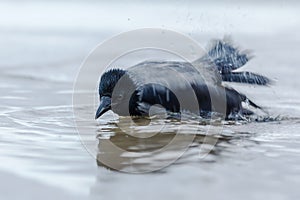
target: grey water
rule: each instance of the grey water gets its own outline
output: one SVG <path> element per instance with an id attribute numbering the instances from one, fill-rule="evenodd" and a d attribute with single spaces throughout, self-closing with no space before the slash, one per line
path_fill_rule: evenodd
<path id="1" fill-rule="evenodd" d="M 168 0 L 155 4 L 137 2 L 129 3 L 86 1 L 0 1 L 0 136 L 0 199 L 163 199 L 268 199 L 299 199 L 300 173 L 300 86 L 299 76 L 300 26 L 299 3 L 295 1 L 276 1 L 272 3 L 228 1 L 213 3 L 190 1 L 175 1 L 171 6 Z M 234 88 L 242 92 L 266 110 L 270 119 L 247 122 L 217 122 L 209 127 L 204 122 L 201 126 L 193 120 L 182 123 L 168 122 L 163 133 L 149 139 L 137 140 L 126 136 L 117 126 L 115 116 L 110 113 L 97 121 L 91 118 L 86 128 L 96 144 L 96 154 L 91 153 L 82 142 L 74 117 L 72 99 L 74 81 L 82 63 L 89 53 L 101 42 L 123 31 L 146 27 L 165 28 L 181 32 L 191 37 L 205 47 L 210 39 L 221 38 L 225 35 L 230 35 L 235 43 L 243 49 L 251 49 L 254 57 L 243 69 L 263 74 L 275 81 L 272 85 L 265 87 L 230 84 Z M 118 167 L 124 171 L 136 171 L 156 168 L 158 163 L 166 166 L 154 172 L 135 174 L 118 172 L 104 165 L 95 158 L 102 156 L 116 162 Z M 155 154 L 154 150 L 162 147 L 174 137 L 174 129 L 181 127 L 182 140 L 177 141 L 177 145 L 162 155 Z M 102 144 L 110 140 L 128 152 L 111 158 L 109 152 L 101 152 Z M 196 135 L 181 158 L 168 164 L 169 159 L 181 150 L 181 146 L 191 130 L 196 130 Z M 136 128 L 135 132 L 145 136 L 161 131 L 161 124 L 166 121 L 157 119 L 148 127 Z M 218 134 L 204 134 L 209 130 L 218 129 Z M 124 117 L 123 127 L 131 128 Z"/>

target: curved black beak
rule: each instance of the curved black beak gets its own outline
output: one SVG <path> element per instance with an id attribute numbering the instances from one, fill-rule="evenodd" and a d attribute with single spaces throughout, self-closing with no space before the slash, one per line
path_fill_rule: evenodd
<path id="1" fill-rule="evenodd" d="M 111 109 L 111 98 L 107 96 L 104 96 L 100 98 L 100 104 L 98 108 L 96 113 L 95 118 L 96 119 L 98 118 L 106 112 Z"/>

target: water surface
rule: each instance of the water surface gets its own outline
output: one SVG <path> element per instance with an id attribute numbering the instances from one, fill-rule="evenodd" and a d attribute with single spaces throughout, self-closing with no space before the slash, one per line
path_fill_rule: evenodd
<path id="1" fill-rule="evenodd" d="M 122 5 L 94 3 L 44 2 L 46 6 L 40 3 L 31 2 L 20 5 L 15 2 L 5 1 L 1 7 L 0 34 L 1 53 L 0 68 L 0 117 L 0 160 L 0 198 L 5 199 L 135 199 L 197 199 L 201 198 L 220 199 L 260 199 L 269 198 L 275 200 L 299 198 L 300 172 L 300 123 L 299 62 L 298 53 L 300 49 L 298 4 L 293 1 L 288 4 L 280 1 L 272 5 L 262 5 L 237 3 L 231 6 L 204 4 L 199 5 L 194 2 L 178 2 L 170 7 L 166 2 L 156 6 L 163 20 L 152 15 L 145 5 L 137 4 L 133 9 L 123 9 Z M 162 155 L 154 154 L 155 150 L 169 142 L 174 136 L 174 130 L 178 125 L 182 127 L 182 134 L 188 134 L 192 130 L 199 129 L 193 141 L 182 157 L 173 164 L 155 172 L 137 175 L 116 172 L 96 160 L 84 147 L 77 132 L 74 120 L 72 104 L 73 83 L 82 61 L 97 44 L 107 38 L 122 31 L 145 26 L 164 27 L 182 31 L 205 45 L 210 38 L 221 37 L 225 34 L 231 34 L 235 41 L 243 47 L 253 49 L 255 56 L 244 69 L 261 73 L 275 80 L 275 84 L 269 87 L 258 87 L 232 84 L 233 87 L 246 94 L 269 113 L 272 119 L 266 122 L 230 123 L 215 125 L 218 134 L 205 135 L 209 126 L 201 125 L 192 120 L 181 124 L 170 124 L 163 134 L 151 139 L 148 143 L 132 138 L 128 140 L 108 113 L 99 121 L 91 119 L 87 129 L 101 151 L 101 143 L 110 140 L 130 152 L 115 157 L 123 160 L 120 167 L 131 170 L 146 169 L 162 162 L 166 162 L 182 148 L 182 142 Z M 142 134 L 155 132 L 165 121 L 156 120 L 151 128 L 138 130 Z M 21 19 L 11 15 L 16 10 Z M 112 14 L 116 15 L 112 22 L 108 21 Z M 145 19 L 150 20 L 149 25 L 145 25 Z M 121 15 L 117 10 L 126 10 Z M 100 12 L 108 8 L 112 11 Z M 174 22 L 173 12 L 177 16 Z M 136 156 L 138 152 L 145 152 Z"/>

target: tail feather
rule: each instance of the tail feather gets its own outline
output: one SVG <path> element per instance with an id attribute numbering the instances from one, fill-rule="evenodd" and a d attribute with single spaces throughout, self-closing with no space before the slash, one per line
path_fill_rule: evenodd
<path id="1" fill-rule="evenodd" d="M 249 105 L 253 106 L 255 108 L 263 110 L 262 109 L 262 108 L 253 102 L 249 99 L 245 100 L 249 103 Z"/>

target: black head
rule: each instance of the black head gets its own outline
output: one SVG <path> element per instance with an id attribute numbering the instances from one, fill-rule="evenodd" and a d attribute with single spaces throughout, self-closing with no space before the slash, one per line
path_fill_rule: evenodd
<path id="1" fill-rule="evenodd" d="M 103 74 L 101 77 L 99 87 L 100 104 L 96 113 L 95 118 L 96 119 L 106 112 L 111 109 L 111 97 L 115 86 L 120 79 L 126 72 L 125 70 L 119 69 L 111 69 Z"/>
<path id="2" fill-rule="evenodd" d="M 99 87 L 99 93 L 100 97 L 104 96 L 108 96 L 111 97 L 113 90 L 115 86 L 120 79 L 126 72 L 125 70 L 119 69 L 112 69 L 104 73 L 101 77 Z"/>

